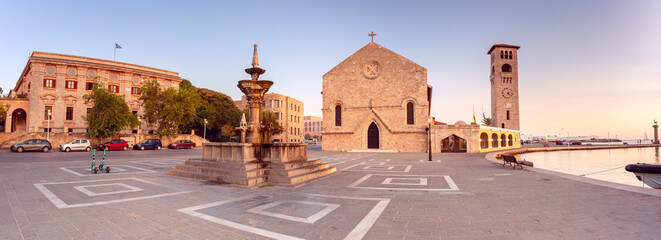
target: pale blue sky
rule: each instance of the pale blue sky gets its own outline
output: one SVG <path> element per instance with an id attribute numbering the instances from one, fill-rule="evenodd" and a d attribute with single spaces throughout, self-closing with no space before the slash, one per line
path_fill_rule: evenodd
<path id="1" fill-rule="evenodd" d="M 661 118 L 661 1 L 298 1 L 111 1 L 10 1 L 0 3 L 0 85 L 6 92 L 14 86 L 31 51 L 46 51 L 112 60 L 114 41 L 123 46 L 117 52 L 116 60 L 179 72 L 181 77 L 191 80 L 194 85 L 219 91 L 238 99 L 241 94 L 236 85 L 237 80 L 249 78 L 242 70 L 249 67 L 253 43 L 259 44 L 260 65 L 268 71 L 262 78 L 276 82 L 271 91 L 291 96 L 304 102 L 306 115 L 321 116 L 322 75 L 369 42 L 369 31 L 376 32 L 375 42 L 427 68 L 429 83 L 434 86 L 432 113 L 439 121 L 453 123 L 458 120 L 471 121 L 473 105 L 479 118 L 483 107 L 488 117 L 490 104 L 488 48 L 499 43 L 519 45 L 519 71 L 522 132 L 540 135 L 558 133 L 562 127 L 572 135 L 617 135 L 621 138 L 640 138 L 645 131 L 651 136 L 651 120 Z"/>

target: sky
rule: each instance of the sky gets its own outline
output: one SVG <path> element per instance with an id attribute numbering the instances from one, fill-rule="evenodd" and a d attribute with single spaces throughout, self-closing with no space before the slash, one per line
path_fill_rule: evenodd
<path id="1" fill-rule="evenodd" d="M 237 100 L 242 94 L 236 86 L 238 80 L 250 78 L 243 70 L 250 67 L 253 45 L 258 44 L 260 66 L 267 72 L 260 78 L 276 82 L 270 91 L 290 96 L 304 102 L 305 115 L 321 116 L 322 75 L 371 41 L 367 33 L 376 32 L 375 42 L 427 68 L 429 84 L 433 86 L 432 114 L 437 120 L 451 124 L 459 120 L 471 122 L 474 108 L 479 122 L 483 111 L 490 117 L 489 57 L 486 53 L 493 44 L 518 44 L 521 133 L 537 136 L 545 135 L 618 137 L 622 139 L 639 139 L 646 133 L 651 138 L 653 120 L 661 118 L 661 1 L 613 1 L 605 0 L 583 1 L 253 1 L 0 1 L 0 86 L 6 93 L 14 87 L 32 51 L 43 51 L 112 60 L 115 41 L 123 48 L 116 52 L 118 61 L 175 71 L 198 87 L 219 91 Z"/>

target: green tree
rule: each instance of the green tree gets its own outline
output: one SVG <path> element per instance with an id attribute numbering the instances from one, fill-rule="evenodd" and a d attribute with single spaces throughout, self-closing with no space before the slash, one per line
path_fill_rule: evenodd
<path id="1" fill-rule="evenodd" d="M 180 126 L 190 123 L 196 115 L 196 109 L 199 102 L 199 97 L 196 90 L 190 87 L 184 87 L 177 90 L 170 88 L 162 90 L 159 84 L 156 80 L 146 80 L 141 89 L 141 94 L 140 99 L 142 102 L 145 112 L 143 117 L 150 126 L 156 125 L 157 129 L 155 131 L 158 136 L 162 136 L 166 135 L 170 136 L 178 134 Z"/>
<path id="2" fill-rule="evenodd" d="M 201 100 L 196 110 L 196 114 L 192 122 L 179 126 L 180 132 L 189 132 L 195 129 L 195 134 L 202 137 L 204 133 L 204 119 L 207 119 L 206 132 L 206 138 L 211 141 L 218 142 L 225 142 L 230 141 L 234 127 L 238 127 L 241 117 L 241 112 L 235 105 L 232 99 L 226 95 L 212 90 L 201 88 L 196 88 L 190 84 L 190 87 L 196 90 Z M 179 88 L 189 88 L 188 84 L 183 81 Z"/>
<path id="3" fill-rule="evenodd" d="M 272 138 L 274 134 L 275 135 L 282 133 L 284 129 L 277 120 L 275 113 L 274 113 L 270 111 L 262 111 L 260 114 L 260 121 L 262 126 L 263 126 L 262 132 L 264 139 L 263 137 L 263 142 L 268 143 L 273 142 Z"/>
<path id="4" fill-rule="evenodd" d="M 10 104 L 4 104 L 0 103 L 0 125 L 1 123 L 3 127 L 4 125 L 4 123 L 7 116 L 8 111 L 10 107 Z"/>
<path id="5" fill-rule="evenodd" d="M 87 135 L 92 138 L 106 138 L 118 133 L 123 129 L 136 127 L 139 123 L 137 116 L 132 113 L 128 105 L 125 101 L 123 95 L 119 95 L 111 93 L 105 88 L 101 82 L 96 82 L 94 87 L 91 93 L 87 94 L 83 97 L 86 103 L 94 102 L 94 105 L 89 113 L 85 116 L 83 118 L 87 123 L 89 131 L 88 131 Z"/>

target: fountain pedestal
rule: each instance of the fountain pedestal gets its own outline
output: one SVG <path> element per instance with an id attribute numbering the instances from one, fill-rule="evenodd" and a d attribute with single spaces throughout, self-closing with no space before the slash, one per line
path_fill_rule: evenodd
<path id="1" fill-rule="evenodd" d="M 266 71 L 258 67 L 257 53 L 255 44 L 252 67 L 245 70 L 251 76 L 252 80 L 241 80 L 237 85 L 246 96 L 250 110 L 248 123 L 243 116 L 240 125 L 236 130 L 241 133 L 241 143 L 203 143 L 203 156 L 199 159 L 191 159 L 166 171 L 165 174 L 199 179 L 221 183 L 235 184 L 241 186 L 251 187 L 267 182 L 278 186 L 297 187 L 325 177 L 337 172 L 336 168 L 324 163 L 317 159 L 307 160 L 306 143 L 262 143 L 262 128 L 260 120 L 261 105 L 265 94 L 272 85 L 273 81 L 258 80 L 259 76 Z"/>

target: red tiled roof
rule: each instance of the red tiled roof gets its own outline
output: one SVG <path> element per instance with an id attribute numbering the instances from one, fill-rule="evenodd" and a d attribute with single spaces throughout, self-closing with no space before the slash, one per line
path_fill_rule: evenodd
<path id="1" fill-rule="evenodd" d="M 500 47 L 506 47 L 519 49 L 521 47 L 519 46 L 503 44 L 496 44 L 494 45 L 493 45 L 490 49 L 487 54 L 491 54 L 491 52 L 495 49 L 493 48 Z"/>

